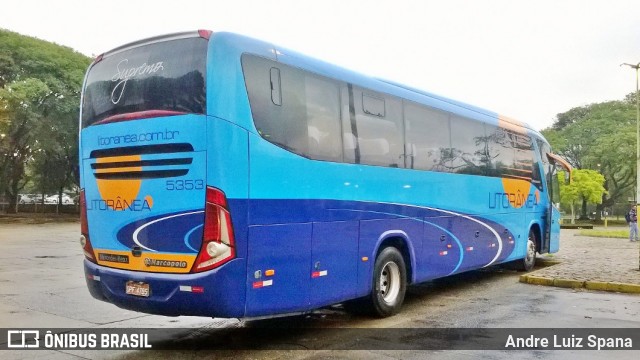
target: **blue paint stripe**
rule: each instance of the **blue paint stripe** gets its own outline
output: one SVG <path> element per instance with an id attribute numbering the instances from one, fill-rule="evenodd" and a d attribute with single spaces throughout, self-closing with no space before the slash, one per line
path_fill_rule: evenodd
<path id="1" fill-rule="evenodd" d="M 190 241 L 190 236 L 191 236 L 193 232 L 202 227 L 203 227 L 203 224 L 201 224 L 188 231 L 184 238 L 184 242 L 187 247 L 197 253 L 200 250 L 197 250 L 193 247 L 191 246 Z"/>
<path id="2" fill-rule="evenodd" d="M 359 212 L 372 213 L 386 215 L 396 216 L 402 218 L 410 219 L 422 222 L 433 226 L 443 231 L 453 238 L 456 242 L 458 246 L 459 250 L 459 258 L 458 262 L 456 266 L 448 275 L 455 273 L 461 265 L 463 261 L 464 255 L 464 248 L 460 240 L 452 233 L 446 229 L 436 224 L 423 220 L 423 219 L 396 214 L 383 212 L 371 211 L 362 210 L 344 209 L 328 209 L 326 210 L 343 211 L 348 211 Z"/>
<path id="3" fill-rule="evenodd" d="M 433 223 L 425 221 L 422 221 L 425 223 L 433 226 L 443 231 L 453 238 L 456 242 L 458 246 L 459 250 L 459 260 L 456 266 L 449 274 L 450 275 L 456 272 L 463 262 L 464 252 L 463 246 L 460 240 L 452 233 L 445 228 Z"/>

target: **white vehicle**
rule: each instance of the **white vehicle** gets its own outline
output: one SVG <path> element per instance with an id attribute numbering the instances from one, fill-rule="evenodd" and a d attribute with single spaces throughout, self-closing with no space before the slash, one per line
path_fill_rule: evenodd
<path id="1" fill-rule="evenodd" d="M 44 199 L 45 204 L 57 204 L 59 199 L 59 195 L 50 195 L 45 197 L 45 201 Z M 74 200 L 70 196 L 66 194 L 62 194 L 62 204 L 66 205 L 70 205 L 74 204 Z"/>
<path id="2" fill-rule="evenodd" d="M 18 198 L 18 203 L 21 204 L 32 204 L 37 202 L 39 197 L 37 194 L 20 194 Z"/>

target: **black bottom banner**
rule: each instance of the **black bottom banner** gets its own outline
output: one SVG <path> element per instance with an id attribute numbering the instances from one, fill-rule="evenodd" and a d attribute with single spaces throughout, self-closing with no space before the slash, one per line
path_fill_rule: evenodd
<path id="1" fill-rule="evenodd" d="M 38 329 L 1 329 L 3 335 L 0 339 L 0 350 L 40 350 L 44 349 L 65 350 L 83 349 L 94 350 L 134 349 L 173 350 L 247 350 L 251 349 L 290 350 L 298 349 L 367 350 L 600 350 L 640 350 L 640 329 L 622 328 L 593 328 L 589 329 L 545 328 L 382 328 L 369 329 L 361 328 L 259 327 L 246 326 L 220 329 L 208 328 L 134 328 Z"/>

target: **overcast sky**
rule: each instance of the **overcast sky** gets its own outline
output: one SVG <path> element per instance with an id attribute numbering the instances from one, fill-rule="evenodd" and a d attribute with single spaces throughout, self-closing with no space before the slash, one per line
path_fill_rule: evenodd
<path id="1" fill-rule="evenodd" d="M 619 66 L 622 62 L 640 63 L 640 2 L 636 0 L 431 0 L 416 1 L 402 0 L 315 0 L 250 1 L 246 0 L 182 0 L 178 1 L 114 0 L 96 2 L 89 0 L 19 0 L 3 2 L 0 14 L 0 27 L 67 46 L 87 55 L 93 56 L 125 43 L 147 37 L 180 31 L 202 29 L 235 32 L 265 40 L 366 74 L 395 81 L 478 106 L 527 122 L 538 130 L 550 126 L 556 114 L 589 103 L 620 99 L 635 90 L 635 70 Z"/>

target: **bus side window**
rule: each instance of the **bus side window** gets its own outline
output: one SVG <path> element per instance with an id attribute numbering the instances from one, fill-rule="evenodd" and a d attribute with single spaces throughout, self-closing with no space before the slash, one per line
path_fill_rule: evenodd
<path id="1" fill-rule="evenodd" d="M 340 116 L 340 103 L 338 86 L 335 82 L 308 74 L 305 75 L 305 102 L 307 126 L 308 146 L 308 151 L 309 157 L 313 159 L 335 161 L 343 161 L 342 150 Z"/>
<path id="2" fill-rule="evenodd" d="M 551 185 L 550 181 L 549 174 L 551 170 L 551 165 L 545 153 L 551 152 L 550 147 L 543 141 L 539 139 L 536 139 L 537 144 L 538 148 L 538 156 L 540 156 L 542 171 L 542 175 L 545 180 L 547 187 L 547 191 L 551 190 Z"/>
<path id="3" fill-rule="evenodd" d="M 264 139 L 289 151 L 312 159 L 336 161 L 342 161 L 342 138 L 340 132 L 340 102 L 337 83 L 301 70 L 277 63 L 271 60 L 251 55 L 243 55 L 242 62 L 253 118 L 257 130 Z"/>
<path id="4" fill-rule="evenodd" d="M 518 134 L 516 133 L 514 137 L 514 145 L 515 157 L 513 173 L 515 178 L 522 178 L 533 183 L 534 171 L 534 157 L 532 141 L 531 137 L 525 134 Z"/>
<path id="5" fill-rule="evenodd" d="M 484 122 L 474 121 L 454 115 L 451 116 L 451 150 L 452 154 L 451 171 L 457 173 L 479 175 L 485 175 L 489 160 L 489 155 L 487 151 L 489 140 L 485 133 Z"/>
<path id="6" fill-rule="evenodd" d="M 259 134 L 265 139 L 286 148 L 287 144 L 284 134 L 284 128 L 278 121 L 281 111 L 281 107 L 276 105 L 272 100 L 271 89 L 271 75 L 274 73 L 270 70 L 273 63 L 266 59 L 254 56 L 243 55 L 242 60 L 242 65 L 254 123 Z"/>
<path id="7" fill-rule="evenodd" d="M 353 89 L 353 96 L 355 115 L 355 123 L 357 130 L 357 142 L 360 158 L 360 163 L 365 164 L 392 167 L 404 167 L 404 135 L 402 115 L 402 104 L 399 100 L 368 92 L 358 89 Z"/>
<path id="8" fill-rule="evenodd" d="M 409 158 L 407 163 L 407 167 L 415 169 L 435 171 L 447 171 L 447 166 L 450 159 L 448 156 L 450 147 L 450 140 L 449 117 L 447 113 L 408 102 L 404 103 L 405 132 L 406 140 L 409 145 Z"/>

